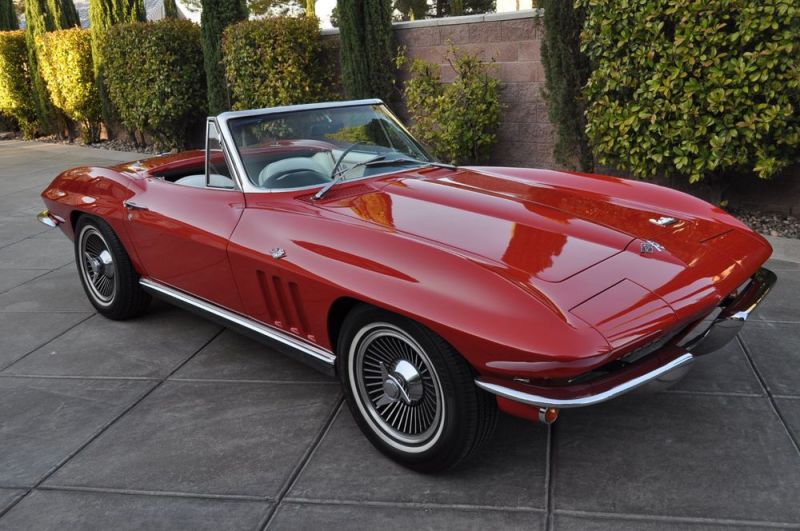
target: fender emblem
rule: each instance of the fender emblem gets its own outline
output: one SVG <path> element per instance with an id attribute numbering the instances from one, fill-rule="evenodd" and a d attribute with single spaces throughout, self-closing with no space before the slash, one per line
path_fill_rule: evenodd
<path id="1" fill-rule="evenodd" d="M 640 254 L 651 254 L 655 252 L 663 252 L 666 248 L 664 246 L 654 241 L 649 240 L 641 242 L 640 247 Z"/>
<path id="2" fill-rule="evenodd" d="M 277 248 L 272 248 L 269 252 L 272 258 L 277 259 L 278 259 L 282 258 L 286 256 L 286 253 L 284 249 L 275 247 Z"/>

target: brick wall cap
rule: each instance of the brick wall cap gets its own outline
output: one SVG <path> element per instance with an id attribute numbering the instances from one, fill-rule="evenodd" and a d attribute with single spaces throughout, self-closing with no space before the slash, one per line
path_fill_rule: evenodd
<path id="1" fill-rule="evenodd" d="M 523 19 L 540 18 L 543 14 L 543 8 L 536 8 L 510 12 L 494 13 L 428 19 L 413 21 L 396 22 L 392 24 L 394 30 L 430 27 L 467 24 L 495 21 L 514 20 Z M 340 29 L 336 28 L 321 29 L 321 35 L 338 35 Z"/>

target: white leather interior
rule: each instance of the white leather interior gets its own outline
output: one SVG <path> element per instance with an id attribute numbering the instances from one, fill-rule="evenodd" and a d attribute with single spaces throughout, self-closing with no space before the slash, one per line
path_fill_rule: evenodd
<path id="1" fill-rule="evenodd" d="M 192 175 L 181 178 L 175 181 L 175 183 L 186 186 L 201 187 L 206 187 L 206 180 L 205 175 L 200 174 L 198 175 Z M 235 188 L 233 180 L 226 176 L 218 174 L 210 174 L 209 177 L 211 187 L 230 188 Z"/>

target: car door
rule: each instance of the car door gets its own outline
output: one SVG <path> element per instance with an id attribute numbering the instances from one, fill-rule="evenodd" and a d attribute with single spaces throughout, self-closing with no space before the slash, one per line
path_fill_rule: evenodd
<path id="1" fill-rule="evenodd" d="M 212 186 L 186 186 L 151 177 L 136 181 L 135 197 L 125 202 L 128 213 L 128 230 L 147 277 L 235 311 L 241 311 L 241 304 L 227 254 L 229 239 L 241 216 L 245 205 L 243 193 L 238 189 L 217 188 Z M 206 160 L 211 152 L 221 147 L 215 142 L 216 133 L 214 121 L 209 121 Z M 206 162 L 206 176 L 210 172 Z"/>

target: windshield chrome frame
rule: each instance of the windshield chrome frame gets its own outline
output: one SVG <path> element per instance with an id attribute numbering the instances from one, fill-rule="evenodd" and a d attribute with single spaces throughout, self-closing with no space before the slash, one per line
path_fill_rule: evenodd
<path id="1" fill-rule="evenodd" d="M 287 113 L 310 110 L 375 105 L 381 105 L 426 156 L 433 160 L 430 156 L 396 116 L 385 105 L 381 99 L 365 99 L 360 100 L 329 102 L 287 106 L 241 111 L 231 111 L 222 113 L 215 118 L 222 143 L 232 160 L 240 189 L 246 193 L 280 193 L 319 189 L 323 187 L 326 183 L 290 188 L 271 189 L 261 188 L 253 184 L 249 178 L 239 152 L 234 141 L 228 122 L 240 118 L 245 117 Z M 394 173 L 402 170 L 393 169 L 387 172 L 350 179 L 347 181 L 356 181 Z"/>

